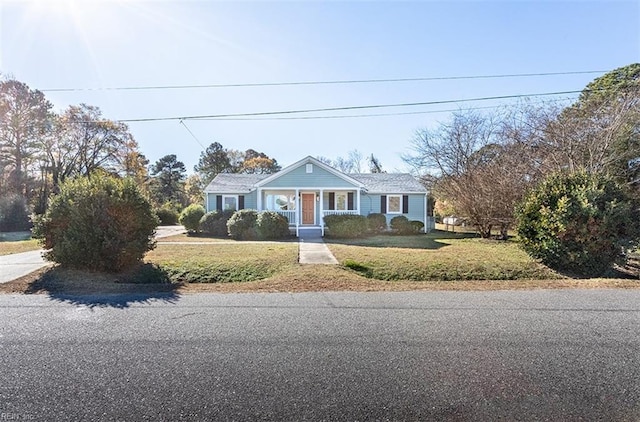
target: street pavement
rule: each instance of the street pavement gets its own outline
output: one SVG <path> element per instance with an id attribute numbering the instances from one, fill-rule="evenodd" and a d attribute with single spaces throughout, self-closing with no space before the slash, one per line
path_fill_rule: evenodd
<path id="1" fill-rule="evenodd" d="M 0 256 L 0 283 L 5 283 L 16 279 L 39 269 L 49 264 L 42 256 L 43 250 L 40 250 Z M 175 225 L 177 226 L 159 226 L 156 231 L 156 238 L 158 239 L 186 232 L 183 226 Z"/>
<path id="2" fill-rule="evenodd" d="M 537 290 L 533 291 L 363 293 L 233 294 L 98 296 L 0 295 L 0 412 L 6 420 L 337 420 L 356 421 L 471 420 L 640 421 L 640 290 Z"/>

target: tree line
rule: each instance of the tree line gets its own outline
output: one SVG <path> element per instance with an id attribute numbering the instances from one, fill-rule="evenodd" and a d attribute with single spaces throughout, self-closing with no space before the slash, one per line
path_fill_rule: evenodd
<path id="1" fill-rule="evenodd" d="M 489 113 L 481 113 L 476 110 L 463 110 L 454 113 L 449 121 L 439 124 L 436 128 L 418 130 L 411 142 L 411 152 L 403 156 L 404 161 L 415 169 L 432 191 L 436 199 L 436 215 L 456 215 L 476 227 L 481 237 L 490 237 L 493 229 L 498 228 L 503 238 L 514 225 L 516 208 L 525 195 L 551 174 L 584 172 L 611 178 L 637 198 L 640 194 L 640 64 L 632 64 L 610 72 L 588 84 L 575 103 L 563 108 L 551 102 L 541 104 L 525 101 L 516 106 L 503 108 Z"/>

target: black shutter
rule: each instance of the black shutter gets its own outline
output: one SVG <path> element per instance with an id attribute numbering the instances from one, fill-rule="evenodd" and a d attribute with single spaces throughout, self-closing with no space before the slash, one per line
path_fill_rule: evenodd
<path id="1" fill-rule="evenodd" d="M 350 210 L 354 210 L 354 193 L 352 192 L 348 192 L 347 197 L 347 209 Z"/>
<path id="2" fill-rule="evenodd" d="M 216 210 L 218 211 L 222 211 L 222 197 L 221 195 L 217 195 L 216 198 Z"/>
<path id="3" fill-rule="evenodd" d="M 403 214 L 407 214 L 409 211 L 409 200 L 408 195 L 403 195 L 402 200 L 402 212 Z"/>
<path id="4" fill-rule="evenodd" d="M 244 199 L 245 199 L 244 195 L 239 195 L 238 200 L 238 210 L 240 210 L 244 209 Z"/>
<path id="5" fill-rule="evenodd" d="M 385 195 L 383 195 L 379 198 L 381 198 L 381 203 L 380 207 L 381 211 L 379 211 L 383 214 L 386 214 L 387 210 L 386 208 L 387 196 Z"/>
<path id="6" fill-rule="evenodd" d="M 335 210 L 335 193 L 333 192 L 329 192 L 329 200 L 328 209 L 331 210 Z"/>

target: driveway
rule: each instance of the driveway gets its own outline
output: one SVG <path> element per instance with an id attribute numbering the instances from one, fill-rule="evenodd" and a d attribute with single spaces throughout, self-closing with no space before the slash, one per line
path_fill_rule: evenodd
<path id="1" fill-rule="evenodd" d="M 0 283 L 5 283 L 16 279 L 39 269 L 50 264 L 42 258 L 42 250 L 0 256 Z M 186 232 L 183 226 L 177 225 L 175 226 L 159 226 L 156 231 L 156 238 L 162 238 Z"/>

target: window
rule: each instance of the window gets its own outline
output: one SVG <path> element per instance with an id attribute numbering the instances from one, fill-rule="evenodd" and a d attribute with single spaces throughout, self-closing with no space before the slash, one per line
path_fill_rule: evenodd
<path id="1" fill-rule="evenodd" d="M 400 195 L 388 195 L 387 198 L 387 213 L 392 214 L 401 214 L 402 212 L 402 196 Z"/>
<path id="2" fill-rule="evenodd" d="M 234 210 L 234 211 L 238 209 L 238 197 L 236 196 L 223 196 L 223 200 L 222 207 L 223 210 Z"/>
<path id="3" fill-rule="evenodd" d="M 266 209 L 274 211 L 283 210 L 295 210 L 295 194 L 284 194 L 266 193 Z"/>
<path id="4" fill-rule="evenodd" d="M 306 173 L 312 173 L 313 171 L 313 164 L 306 164 Z"/>
<path id="5" fill-rule="evenodd" d="M 347 193 L 345 192 L 336 192 L 335 195 L 335 210 L 347 210 Z"/>

